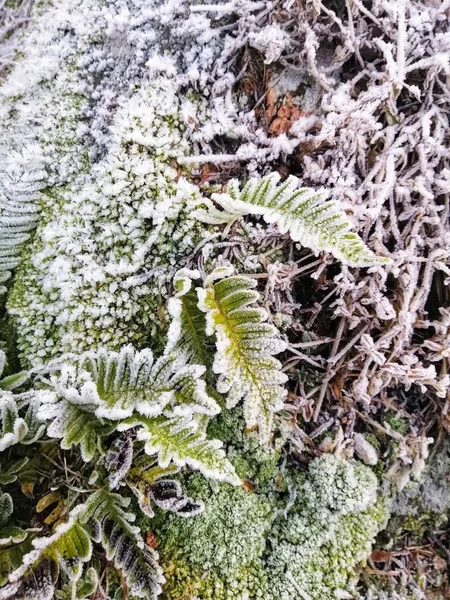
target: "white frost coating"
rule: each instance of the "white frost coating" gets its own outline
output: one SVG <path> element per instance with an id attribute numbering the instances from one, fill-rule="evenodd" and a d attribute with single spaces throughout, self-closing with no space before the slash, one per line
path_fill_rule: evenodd
<path id="1" fill-rule="evenodd" d="M 266 64 L 270 64 L 278 60 L 283 52 L 289 48 L 290 44 L 290 37 L 277 23 L 264 27 L 258 32 L 251 32 L 249 35 L 249 44 L 264 54 Z"/>
<path id="2" fill-rule="evenodd" d="M 365 464 L 370 465 L 375 465 L 378 463 L 379 457 L 378 453 L 374 446 L 360 433 L 355 433 L 353 438 L 354 442 L 354 449 L 356 454 Z"/>
<path id="3" fill-rule="evenodd" d="M 37 365 L 68 351 L 81 352 L 98 344 L 115 349 L 130 341 L 141 342 L 144 336 L 157 335 L 163 323 L 169 283 L 185 257 L 206 234 L 190 215 L 190 204 L 199 202 L 197 188 L 181 177 L 175 160 L 205 146 L 217 135 L 225 135 L 234 128 L 235 104 L 224 96 L 232 83 L 230 79 L 221 96 L 206 98 L 202 91 L 210 89 L 223 73 L 213 74 L 224 43 L 206 16 L 190 14 L 190 3 L 130 0 L 126 9 L 119 0 L 109 1 L 107 9 L 93 0 L 78 1 L 49 8 L 30 30 L 23 47 L 25 57 L 7 78 L 0 92 L 0 141 L 5 137 L 5 154 L 13 158 L 16 146 L 22 151 L 20 137 L 9 143 L 4 132 L 14 130 L 42 154 L 45 166 L 37 189 L 45 205 L 30 255 L 25 261 L 19 283 L 9 297 L 9 311 L 17 316 L 20 348 L 25 359 Z M 20 260 L 14 256 L 3 268 L 15 267 Z M 0 219 L 6 219 L 0 205 Z M 31 158 L 25 164 L 30 172 Z M 189 91 L 195 86 L 195 98 Z"/>

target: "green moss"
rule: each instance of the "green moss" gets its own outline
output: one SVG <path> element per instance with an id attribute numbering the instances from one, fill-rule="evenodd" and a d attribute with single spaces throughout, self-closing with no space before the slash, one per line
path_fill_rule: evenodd
<path id="1" fill-rule="evenodd" d="M 396 415 L 392 413 L 387 413 L 385 417 L 386 423 L 394 430 L 398 432 L 403 435 L 407 432 L 408 426 L 406 422 L 402 419 Z"/>
<path id="2" fill-rule="evenodd" d="M 369 555 L 374 537 L 385 524 L 387 510 L 384 501 L 378 498 L 376 478 L 367 466 L 326 455 L 312 461 L 306 474 L 291 466 L 280 467 L 278 454 L 266 448 L 258 447 L 252 435 L 242 433 L 239 411 L 231 411 L 220 417 L 211 427 L 211 434 L 226 441 L 229 454 L 241 477 L 252 480 L 254 488 L 234 488 L 228 485 L 221 485 L 214 489 L 198 475 L 183 476 L 183 487 L 190 496 L 204 501 L 206 510 L 198 517 L 186 519 L 161 511 L 151 523 L 159 542 L 159 550 L 167 581 L 163 597 L 167 600 L 291 600 L 337 598 L 340 591 L 350 589 L 354 581 L 355 567 Z"/>
<path id="3" fill-rule="evenodd" d="M 254 486 L 272 486 L 278 474 L 278 464 L 280 457 L 279 453 L 260 444 L 257 432 L 246 432 L 245 423 L 240 410 L 225 411 L 218 419 L 214 419 L 209 426 L 208 433 L 211 438 L 219 439 L 227 443 L 227 450 L 228 456 L 233 463 L 238 474 L 241 479 L 250 481 Z"/>

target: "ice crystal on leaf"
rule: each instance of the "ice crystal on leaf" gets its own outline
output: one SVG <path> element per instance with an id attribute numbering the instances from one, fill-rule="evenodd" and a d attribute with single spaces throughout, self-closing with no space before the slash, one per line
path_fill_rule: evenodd
<path id="1" fill-rule="evenodd" d="M 231 180 L 228 184 L 227 193 L 212 194 L 212 200 L 220 206 L 221 210 L 217 209 L 212 201 L 206 200 L 206 208 L 199 208 L 195 213 L 200 220 L 215 225 L 225 223 L 229 225 L 234 221 L 246 215 L 261 215 L 267 223 L 276 223 L 281 234 L 289 232 L 291 238 L 316 252 L 325 251 L 329 252 L 344 263 L 353 266 L 371 266 L 388 263 L 390 259 L 376 255 L 367 247 L 356 233 L 351 232 L 351 222 L 343 210 L 334 202 L 327 199 L 329 194 L 325 191 L 298 187 L 299 180 L 291 175 L 285 182 L 279 183 L 281 177 L 277 172 L 260 179 L 250 179 L 242 189 L 238 180 Z"/>

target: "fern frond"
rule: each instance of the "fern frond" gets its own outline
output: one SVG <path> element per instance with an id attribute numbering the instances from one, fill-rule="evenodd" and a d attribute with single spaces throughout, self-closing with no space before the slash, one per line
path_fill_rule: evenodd
<path id="1" fill-rule="evenodd" d="M 206 369 L 204 377 L 206 382 L 206 396 L 212 404 L 209 413 L 205 409 L 204 413 L 211 415 L 219 411 L 219 407 L 224 405 L 223 399 L 214 386 L 212 367 L 214 352 L 214 344 L 206 333 L 206 315 L 198 306 L 198 298 L 196 289 L 192 282 L 200 277 L 199 272 L 187 269 L 181 269 L 175 275 L 173 282 L 175 290 L 174 296 L 169 300 L 168 311 L 172 318 L 167 335 L 167 342 L 164 354 L 174 354 L 183 356 L 187 362 L 192 361 L 204 365 Z"/>
<path id="2" fill-rule="evenodd" d="M 245 276 L 231 276 L 232 269 L 218 267 L 205 281 L 205 288 L 198 288 L 199 306 L 207 315 L 207 333 L 211 335 L 215 334 L 217 351 L 214 359 L 213 370 L 219 377 L 217 388 L 220 393 L 227 393 L 227 405 L 230 409 L 243 399 L 245 420 L 248 427 L 258 426 L 261 439 L 267 441 L 272 427 L 273 414 L 282 408 L 286 392 L 282 386 L 288 378 L 281 371 L 281 363 L 272 356 L 283 351 L 286 346 L 275 327 L 266 322 L 268 314 L 265 310 L 255 305 L 259 298 L 259 293 L 255 290 L 256 280 Z"/>
<path id="3" fill-rule="evenodd" d="M 53 369 L 57 374 L 50 378 L 48 385 L 58 394 L 74 405 L 95 405 L 95 415 L 100 418 L 104 418 L 115 421 L 128 417 L 136 411 L 147 416 L 158 416 L 169 404 L 177 413 L 196 412 L 211 415 L 220 412 L 219 406 L 206 394 L 204 382 L 201 378 L 206 368 L 200 365 L 185 365 L 182 357 L 174 353 L 163 356 L 154 362 L 153 356 L 150 350 L 137 351 L 129 345 L 116 352 L 101 348 L 74 358 L 72 363 L 57 364 Z"/>
<path id="4" fill-rule="evenodd" d="M 211 363 L 211 354 L 208 350 L 209 340 L 206 334 L 206 321 L 205 314 L 198 308 L 198 300 L 196 291 L 191 282 L 198 279 L 200 275 L 198 271 L 182 269 L 175 274 L 173 284 L 175 289 L 174 296 L 168 301 L 168 311 L 172 319 L 167 336 L 166 354 L 176 351 L 184 353 L 188 360 L 193 360 L 208 367 Z"/>
<path id="5" fill-rule="evenodd" d="M 29 144 L 20 152 L 10 152 L 7 157 L 2 157 L 2 167 L 0 173 L 0 282 L 4 282 L 10 277 L 11 271 L 20 264 L 22 247 L 29 238 L 31 232 L 37 224 L 39 211 L 38 200 L 47 175 L 45 170 L 46 162 L 37 144 Z M 0 286 L 0 294 L 6 291 L 5 286 Z"/>
<path id="6" fill-rule="evenodd" d="M 39 530 L 35 529 L 24 530 L 9 523 L 13 514 L 13 501 L 11 495 L 0 490 L 0 586 L 3 586 L 8 580 L 10 574 L 21 565 L 23 557 L 32 549 L 31 542 L 33 538 Z"/>
<path id="7" fill-rule="evenodd" d="M 91 542 L 87 530 L 79 523 L 79 516 L 87 509 L 83 504 L 73 510 L 68 522 L 58 525 L 52 536 L 36 538 L 32 541 L 33 549 L 23 557 L 20 567 L 11 573 L 9 577 L 9 584 L 0 590 L 0 600 L 14 598 L 18 600 L 29 598 L 31 590 L 35 593 L 34 597 L 40 600 L 50 600 L 54 598 L 55 584 L 59 568 L 62 567 L 70 579 L 78 580 L 82 572 L 82 565 L 90 559 L 92 550 Z"/>
<path id="8" fill-rule="evenodd" d="M 35 392 L 18 394 L 14 394 L 9 390 L 14 390 L 22 385 L 29 379 L 30 375 L 28 371 L 22 371 L 20 372 L 0 379 L 0 452 L 11 446 L 19 443 L 30 444 L 37 440 L 43 433 L 45 428 L 38 422 L 37 417 L 38 401 Z M 6 363 L 6 356 L 4 352 L 0 350 L 0 378 L 3 373 Z"/>
<path id="9" fill-rule="evenodd" d="M 36 536 L 39 530 L 37 529 L 28 529 L 24 530 L 14 526 L 8 526 L 0 529 L 0 587 L 4 585 L 8 580 L 10 574 L 15 570 L 19 568 L 22 563 L 23 557 L 32 550 L 32 541 Z"/>
<path id="10" fill-rule="evenodd" d="M 26 436 L 28 429 L 24 419 L 19 416 L 19 411 L 14 396 L 10 393 L 4 393 L 0 398 L 0 417 L 2 425 L 2 431 L 0 437 L 0 451 L 3 451 L 10 446 L 17 444 Z"/>
<path id="11" fill-rule="evenodd" d="M 128 434 L 121 434 L 111 445 L 106 455 L 102 461 L 108 473 L 108 480 L 110 489 L 115 489 L 119 484 L 122 479 L 124 479 L 132 465 L 133 459 L 133 438 Z"/>
<path id="12" fill-rule="evenodd" d="M 213 194 L 211 199 L 223 209 L 219 210 L 209 199 L 204 202 L 205 207 L 197 209 L 195 214 L 198 219 L 208 224 L 229 224 L 246 215 L 261 215 L 266 223 L 276 223 L 281 234 L 289 232 L 293 241 L 298 242 L 317 253 L 321 251 L 329 252 L 343 263 L 351 266 L 364 267 L 391 262 L 389 258 L 378 256 L 368 248 L 357 234 L 351 231 L 352 225 L 344 210 L 335 202 L 328 200 L 328 191 L 298 187 L 298 179 L 292 175 L 279 185 L 280 176 L 277 172 L 260 179 L 250 179 L 240 191 L 238 180 L 229 181 L 227 193 Z"/>
<path id="13" fill-rule="evenodd" d="M 103 348 L 83 354 L 76 362 L 78 370 L 78 380 L 83 371 L 88 373 L 95 387 L 94 391 L 99 405 L 97 416 L 118 420 L 132 414 L 137 404 L 145 407 L 148 414 L 159 414 L 165 404 L 159 395 L 155 393 L 155 380 L 166 379 L 168 370 L 161 365 L 154 365 L 154 359 L 151 350 L 147 349 L 138 352 L 131 346 L 126 346 L 118 352 L 113 352 Z"/>
<path id="14" fill-rule="evenodd" d="M 195 501 L 185 495 L 179 482 L 175 480 L 164 479 L 156 482 L 151 486 L 149 494 L 154 503 L 161 509 L 177 513 L 178 516 L 189 517 L 195 516 L 202 513 L 204 509 L 204 503 L 201 501 Z"/>
<path id="15" fill-rule="evenodd" d="M 57 565 L 49 560 L 43 560 L 30 574 L 18 580 L 6 585 L 0 589 L 0 600 L 53 600 L 55 591 L 55 580 L 58 575 Z"/>
<path id="16" fill-rule="evenodd" d="M 135 415 L 126 419 L 118 426 L 118 430 L 123 430 L 134 427 L 138 427 L 138 439 L 145 442 L 145 451 L 149 456 L 157 455 L 159 465 L 164 468 L 172 462 L 179 467 L 187 465 L 201 472 L 206 476 L 221 481 L 226 481 L 234 485 L 239 485 L 240 481 L 235 472 L 234 468 L 227 459 L 221 442 L 217 440 L 208 440 L 203 432 L 198 432 L 198 423 L 189 417 L 162 416 L 151 418 L 139 415 Z"/>
<path id="17" fill-rule="evenodd" d="M 107 560 L 113 561 L 115 568 L 120 569 L 131 594 L 136 597 L 152 600 L 158 596 L 162 590 L 161 586 L 165 581 L 162 570 L 158 563 L 158 554 L 151 548 L 145 545 L 138 528 L 132 525 L 135 517 L 132 513 L 126 512 L 130 499 L 100 489 L 87 500 L 87 509 L 82 516 L 81 521 L 86 526 L 91 525 L 91 535 L 96 542 L 101 543 L 106 553 Z"/>

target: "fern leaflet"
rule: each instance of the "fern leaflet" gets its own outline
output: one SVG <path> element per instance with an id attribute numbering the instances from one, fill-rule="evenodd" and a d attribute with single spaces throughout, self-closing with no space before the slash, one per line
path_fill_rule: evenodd
<path id="1" fill-rule="evenodd" d="M 167 337 L 166 353 L 176 350 L 185 354 L 187 358 L 209 367 L 211 362 L 211 354 L 208 350 L 209 341 L 206 332 L 206 321 L 205 314 L 198 308 L 198 299 L 196 291 L 192 284 L 192 280 L 198 279 L 200 275 L 198 271 L 182 269 L 176 273 L 173 281 L 175 292 L 174 296 L 169 300 L 168 309 L 172 318 Z"/>
<path id="2" fill-rule="evenodd" d="M 0 452 L 11 446 L 19 443 L 26 444 L 31 444 L 37 440 L 43 433 L 45 428 L 38 420 L 37 416 L 38 408 L 38 402 L 37 397 L 33 392 L 15 395 L 10 392 L 4 392 L 0 391 L 0 421 L 1 425 L 0 436 Z"/>
<path id="3" fill-rule="evenodd" d="M 174 353 L 167 354 L 155 361 L 150 350 L 137 351 L 129 345 L 116 352 L 101 348 L 94 352 L 85 353 L 71 363 L 56 364 L 52 370 L 58 374 L 47 382 L 57 395 L 62 397 L 72 404 L 82 406 L 95 405 L 95 413 L 97 417 L 117 421 L 132 415 L 135 410 L 147 416 L 158 416 L 169 405 L 178 413 L 197 412 L 210 415 L 217 414 L 220 410 L 219 406 L 206 394 L 204 382 L 201 378 L 206 368 L 200 365 L 186 365 L 182 356 L 178 356 Z"/>
<path id="4" fill-rule="evenodd" d="M 75 404 L 48 391 L 40 392 L 41 403 L 38 412 L 38 418 L 42 421 L 48 422 L 47 435 L 54 438 L 61 439 L 60 445 L 62 449 L 68 450 L 74 445 L 80 445 L 82 459 L 87 463 L 93 459 L 102 437 L 114 431 L 115 425 L 96 416 L 95 412 L 99 405 L 94 404 Z"/>
<path id="5" fill-rule="evenodd" d="M 36 144 L 30 144 L 23 148 L 21 152 L 11 152 L 6 156 L 1 156 L 2 168 L 0 172 L 0 283 L 5 282 L 11 276 L 11 270 L 19 265 L 23 245 L 30 238 L 30 233 L 37 225 L 39 208 L 37 201 L 44 186 L 47 175 L 45 170 L 46 160 L 43 156 L 40 147 Z M 0 294 L 6 292 L 6 287 L 0 284 Z"/>

